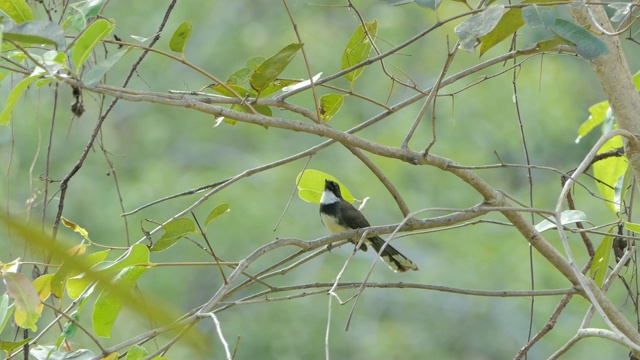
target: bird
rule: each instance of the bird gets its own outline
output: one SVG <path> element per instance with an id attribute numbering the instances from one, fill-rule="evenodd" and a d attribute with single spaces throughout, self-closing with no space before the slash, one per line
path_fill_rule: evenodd
<path id="1" fill-rule="evenodd" d="M 366 228 L 371 226 L 362 213 L 342 197 L 340 186 L 334 181 L 325 178 L 325 185 L 320 202 L 320 217 L 323 224 L 330 232 L 334 234 L 350 230 Z M 413 262 L 388 243 L 380 255 L 381 258 L 390 269 L 396 272 L 405 272 L 409 270 L 418 271 L 418 266 Z M 378 254 L 385 243 L 385 240 L 378 236 L 367 237 L 360 247 L 361 250 L 366 251 L 369 244 Z M 350 239 L 352 243 L 357 244 L 357 241 Z"/>

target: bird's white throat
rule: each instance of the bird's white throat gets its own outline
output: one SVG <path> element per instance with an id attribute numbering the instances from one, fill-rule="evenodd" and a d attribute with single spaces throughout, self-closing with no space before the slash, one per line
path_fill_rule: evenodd
<path id="1" fill-rule="evenodd" d="M 340 200 L 334 193 L 329 190 L 325 189 L 322 194 L 322 196 L 320 202 L 322 204 L 330 204 L 335 203 L 340 201 Z"/>

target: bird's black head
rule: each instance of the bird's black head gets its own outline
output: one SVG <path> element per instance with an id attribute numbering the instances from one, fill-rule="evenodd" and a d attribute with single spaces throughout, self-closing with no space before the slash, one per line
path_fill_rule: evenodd
<path id="1" fill-rule="evenodd" d="M 341 193 L 340 187 L 339 187 L 338 183 L 335 182 L 327 179 L 325 179 L 325 191 L 328 190 L 332 193 L 338 198 L 342 198 Z"/>

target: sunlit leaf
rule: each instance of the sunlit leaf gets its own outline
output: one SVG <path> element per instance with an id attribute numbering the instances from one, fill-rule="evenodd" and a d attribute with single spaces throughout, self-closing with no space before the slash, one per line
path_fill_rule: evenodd
<path id="1" fill-rule="evenodd" d="M 214 208 L 208 215 L 205 221 L 205 227 L 206 227 L 214 220 L 221 215 L 231 210 L 229 204 L 223 203 Z"/>
<path id="2" fill-rule="evenodd" d="M 142 347 L 138 345 L 135 345 L 129 349 L 125 358 L 125 360 L 141 360 L 145 358 L 148 354 L 148 352 Z"/>
<path id="3" fill-rule="evenodd" d="M 182 54 L 184 58 L 184 50 L 192 31 L 192 24 L 189 20 L 181 24 L 176 30 L 173 34 L 169 42 L 169 48 L 173 51 Z"/>
<path id="4" fill-rule="evenodd" d="M 346 201 L 351 202 L 355 201 L 355 200 L 351 192 L 339 181 L 332 175 L 313 169 L 308 169 L 298 175 L 296 180 L 299 196 L 302 200 L 313 203 L 320 203 L 320 199 L 324 190 L 325 182 L 326 179 L 334 181 L 338 183 L 340 187 L 342 196 Z"/>
<path id="5" fill-rule="evenodd" d="M 85 290 L 89 285 L 92 281 L 88 277 L 84 276 L 85 272 L 74 268 L 69 275 L 67 282 L 67 292 L 68 296 L 72 299 L 77 299 Z M 85 258 L 85 260 L 87 267 L 92 267 L 99 263 L 103 261 L 110 252 L 110 250 L 102 251 L 90 254 Z"/>
<path id="6" fill-rule="evenodd" d="M 153 244 L 151 250 L 156 252 L 163 251 L 174 245 L 178 240 L 190 234 L 195 232 L 195 224 L 193 220 L 185 218 L 179 218 L 170 221 L 161 227 L 165 232 L 159 240 Z"/>
<path id="7" fill-rule="evenodd" d="M 344 95 L 334 94 L 323 95 L 320 99 L 320 112 L 322 119 L 326 122 L 330 120 L 341 108 L 344 102 Z"/>
<path id="8" fill-rule="evenodd" d="M 596 185 L 600 196 L 604 199 L 607 206 L 612 212 L 618 214 L 619 208 L 622 204 L 616 202 L 616 197 L 615 188 L 620 178 L 624 176 L 627 170 L 628 165 L 628 161 L 626 157 L 619 157 L 614 156 L 598 161 L 593 164 L 593 174 L 596 180 Z M 621 136 L 615 136 L 607 141 L 597 152 L 599 154 L 613 150 L 623 146 L 623 142 Z"/>
<path id="9" fill-rule="evenodd" d="M 130 291 L 141 276 L 147 271 L 148 267 L 144 266 L 131 266 L 121 270 L 109 286 L 102 291 L 95 302 L 92 317 L 93 325 L 96 335 L 103 337 L 110 337 L 113 326 L 118 315 L 123 305 L 125 298 L 119 295 L 119 292 Z M 118 292 L 111 291 L 111 287 L 118 287 Z"/>
<path id="10" fill-rule="evenodd" d="M 303 45 L 298 43 L 292 43 L 285 47 L 276 54 L 263 62 L 255 69 L 250 78 L 250 84 L 253 89 L 260 93 L 266 88 L 284 71 L 298 51 L 302 48 Z"/>
<path id="11" fill-rule="evenodd" d="M 89 240 L 88 231 L 75 223 L 63 217 L 61 219 L 64 226 L 65 226 L 80 234 L 84 239 Z"/>
<path id="12" fill-rule="evenodd" d="M 15 22 L 19 24 L 24 22 L 29 21 L 34 19 L 34 15 L 32 10 L 26 2 L 25 0 L 0 0 L 0 10 L 6 14 Z"/>
<path id="13" fill-rule="evenodd" d="M 81 244 L 80 247 L 76 247 L 74 252 L 69 254 L 69 258 L 66 258 L 58 269 L 53 275 L 53 277 L 51 280 L 51 292 L 56 298 L 61 298 L 63 294 L 64 286 L 69 278 L 69 274 L 74 270 L 75 266 L 75 261 L 79 261 L 79 256 L 83 253 L 85 248 L 86 248 L 86 244 Z M 74 259 L 69 260 L 70 257 Z"/>
<path id="14" fill-rule="evenodd" d="M 261 96 L 266 96 L 273 93 L 277 92 L 284 88 L 297 83 L 299 82 L 296 80 L 280 79 L 276 79 L 268 86 L 261 92 Z"/>
<path id="15" fill-rule="evenodd" d="M 608 101 L 603 101 L 598 103 L 591 106 L 588 110 L 590 114 L 589 118 L 584 122 L 580 126 L 578 130 L 578 138 L 576 139 L 576 143 L 590 132 L 595 128 L 604 122 L 607 115 L 609 109 L 609 105 Z"/>
<path id="16" fill-rule="evenodd" d="M 298 82 L 296 82 L 293 84 L 282 88 L 282 91 L 287 92 L 293 91 L 306 86 L 310 85 L 312 81 L 315 82 L 319 79 L 322 74 L 322 72 L 321 72 L 317 74 L 310 80 L 306 80 Z"/>
<path id="17" fill-rule="evenodd" d="M 631 231 L 638 233 L 640 233 L 640 224 L 636 223 L 626 222 L 624 224 L 625 228 Z"/>
<path id="18" fill-rule="evenodd" d="M 566 210 L 561 213 L 560 219 L 562 225 L 567 225 L 572 223 L 588 221 L 584 212 L 577 210 Z M 549 220 L 545 219 L 538 223 L 535 227 L 537 231 L 541 232 L 545 231 L 549 229 L 556 228 L 556 225 L 553 219 Z"/>
<path id="19" fill-rule="evenodd" d="M 366 60 L 367 59 L 372 48 L 370 40 L 375 40 L 377 33 L 377 19 L 372 22 L 367 22 L 359 25 L 352 35 L 347 45 L 344 50 L 342 58 L 342 70 L 349 68 Z M 352 83 L 352 86 L 356 78 L 365 70 L 363 66 L 344 75 L 346 79 Z"/>
<path id="20" fill-rule="evenodd" d="M 4 108 L 0 114 L 0 125 L 5 125 L 10 122 L 13 110 L 17 102 L 22 94 L 31 83 L 38 79 L 37 75 L 26 78 L 22 80 L 13 88 L 9 94 Z"/>
<path id="21" fill-rule="evenodd" d="M 104 19 L 99 19 L 95 21 L 80 35 L 72 48 L 72 60 L 76 69 L 79 70 L 87 59 L 89 58 L 93 50 L 97 44 L 111 33 L 115 25 L 112 23 Z"/>

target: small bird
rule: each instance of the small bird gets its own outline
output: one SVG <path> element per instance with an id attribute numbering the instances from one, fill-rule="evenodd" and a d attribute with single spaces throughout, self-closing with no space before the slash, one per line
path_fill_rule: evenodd
<path id="1" fill-rule="evenodd" d="M 370 225 L 362 213 L 351 204 L 343 199 L 339 185 L 336 182 L 326 179 L 324 191 L 323 191 L 320 204 L 320 213 L 321 221 L 328 230 L 334 234 L 350 230 L 370 227 Z M 385 263 L 395 272 L 405 272 L 409 270 L 418 270 L 417 265 L 389 244 L 386 245 L 380 256 Z M 378 236 L 374 236 L 366 239 L 359 249 L 367 251 L 367 244 L 372 246 L 375 251 L 378 253 L 386 241 Z M 357 244 L 352 238 L 350 241 Z"/>

